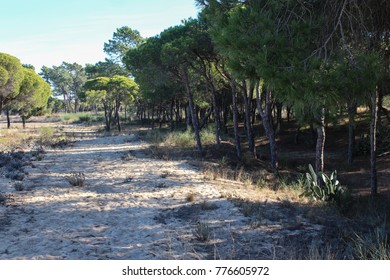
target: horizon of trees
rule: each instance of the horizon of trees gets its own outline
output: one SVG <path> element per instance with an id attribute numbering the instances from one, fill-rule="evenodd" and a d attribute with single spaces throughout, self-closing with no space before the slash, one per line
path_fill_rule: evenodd
<path id="1" fill-rule="evenodd" d="M 384 127 L 382 115 L 390 122 L 390 114 L 383 104 L 384 98 L 389 95 L 390 81 L 389 69 L 390 37 L 390 19 L 386 13 L 390 8 L 389 1 L 359 0 L 296 1 L 234 0 L 196 0 L 201 11 L 198 18 L 185 20 L 180 24 L 173 26 L 150 38 L 142 38 L 139 32 L 126 26 L 117 29 L 110 40 L 104 44 L 104 50 L 109 58 L 104 61 L 84 66 L 65 62 L 58 66 L 42 67 L 40 75 L 52 86 L 54 97 L 62 97 L 64 112 L 73 112 L 102 109 L 105 113 L 106 131 L 114 125 L 121 129 L 119 113 L 123 108 L 133 107 L 139 120 L 157 121 L 161 127 L 163 123 L 168 123 L 171 129 L 179 128 L 183 121 L 194 133 L 198 152 L 201 157 L 205 151 L 199 134 L 208 125 L 213 125 L 216 136 L 215 143 L 219 146 L 223 136 L 231 126 L 238 161 L 248 152 L 253 158 L 258 156 L 255 124 L 261 123 L 269 144 L 270 166 L 275 173 L 279 171 L 278 138 L 283 129 L 285 119 L 297 122 L 296 140 L 302 127 L 309 126 L 315 139 L 316 158 L 314 166 L 317 173 L 324 171 L 326 127 L 346 116 L 348 120 L 348 146 L 346 162 L 352 166 L 356 148 L 355 121 L 358 106 L 367 106 L 370 110 L 370 129 L 366 132 L 370 137 L 371 193 L 377 194 L 376 164 L 377 152 L 377 133 Z M 5 86 L 6 69 L 0 68 L 1 105 L 5 107 L 21 85 L 21 79 L 18 75 L 12 76 L 14 87 Z M 244 137 L 246 146 L 241 142 Z"/>

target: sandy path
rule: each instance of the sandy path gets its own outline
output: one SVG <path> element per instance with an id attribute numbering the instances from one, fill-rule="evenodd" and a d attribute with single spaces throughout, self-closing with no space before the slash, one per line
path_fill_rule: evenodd
<path id="1" fill-rule="evenodd" d="M 44 160 L 33 162 L 34 167 L 28 168 L 29 175 L 26 183 L 30 184 L 30 191 L 15 193 L 15 200 L 11 206 L 2 209 L 4 227 L 0 231 L 0 259 L 177 259 L 208 258 L 223 257 L 216 246 L 206 245 L 195 238 L 194 232 L 197 223 L 207 221 L 213 229 L 214 235 L 219 228 L 230 229 L 236 226 L 242 228 L 246 223 L 238 210 L 229 201 L 221 198 L 218 190 L 205 182 L 195 168 L 183 161 L 165 161 L 148 158 L 143 154 L 147 146 L 133 135 L 93 138 L 86 137 L 63 149 L 47 150 Z M 219 208 L 211 211 L 201 211 L 199 204 L 187 202 L 186 197 L 191 192 L 197 193 L 197 201 L 208 200 L 216 204 Z M 71 187 L 64 177 L 74 172 L 83 172 L 86 176 L 86 187 Z M 226 242 L 229 237 L 224 232 L 217 236 L 223 239 L 220 246 L 223 254 L 227 253 Z"/>
<path id="2" fill-rule="evenodd" d="M 300 220 L 297 229 L 295 219 L 298 214 L 294 208 L 281 207 L 279 203 L 272 204 L 265 201 L 260 225 L 254 227 L 232 202 L 220 194 L 225 191 L 214 182 L 205 180 L 203 175 L 192 165 L 185 161 L 167 161 L 149 158 L 145 152 L 149 146 L 133 135 L 98 137 L 86 128 L 69 126 L 80 136 L 74 144 L 61 149 L 47 150 L 43 161 L 34 161 L 32 166 L 25 169 L 29 174 L 23 183 L 28 186 L 28 191 L 18 192 L 13 191 L 14 200 L 8 206 L 0 205 L 0 259 L 143 259 L 262 259 L 285 258 L 277 252 L 285 250 L 280 243 L 300 235 L 318 240 L 318 234 L 322 228 Z M 64 177 L 76 172 L 84 172 L 87 184 L 83 187 L 72 187 Z M 199 240 L 199 229 L 203 225 L 208 225 L 209 241 Z M 190 202 L 186 199 L 191 192 L 195 194 L 195 201 Z M 233 186 L 236 182 L 227 182 Z M 8 190 L 12 189 L 9 182 Z"/>

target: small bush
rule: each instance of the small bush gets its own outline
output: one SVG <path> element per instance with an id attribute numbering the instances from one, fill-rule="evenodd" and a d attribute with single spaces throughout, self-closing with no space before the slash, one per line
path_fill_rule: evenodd
<path id="1" fill-rule="evenodd" d="M 11 158 L 8 154 L 0 153 L 0 168 L 5 166 L 8 165 L 11 160 Z"/>
<path id="2" fill-rule="evenodd" d="M 22 184 L 24 183 L 18 182 L 14 184 L 14 189 L 19 192 L 20 191 L 24 191 L 25 189 L 24 185 Z"/>
<path id="3" fill-rule="evenodd" d="M 159 130 L 155 129 L 151 130 L 150 130 L 147 132 L 145 137 L 147 141 L 155 144 L 160 143 L 163 141 L 163 137 L 162 134 Z"/>
<path id="4" fill-rule="evenodd" d="M 80 173 L 75 173 L 70 176 L 65 176 L 66 180 L 71 184 L 69 185 L 81 187 L 84 186 L 85 182 L 85 177 L 84 173 L 78 172 Z"/>
<path id="5" fill-rule="evenodd" d="M 197 240 L 204 242 L 210 240 L 212 235 L 212 231 L 210 227 L 207 223 L 202 222 L 198 222 L 195 227 L 194 232 L 194 234 Z"/>
<path id="6" fill-rule="evenodd" d="M 76 122 L 81 123 L 88 123 L 92 121 L 92 116 L 88 114 L 83 114 L 78 116 L 78 121 Z"/>
<path id="7" fill-rule="evenodd" d="M 4 205 L 5 204 L 7 200 L 7 196 L 5 194 L 1 193 L 0 194 L 0 205 Z"/>
<path id="8" fill-rule="evenodd" d="M 39 137 L 38 135 L 37 143 L 42 146 L 48 146 L 52 144 L 54 135 L 55 133 L 55 129 L 52 127 L 43 127 L 39 129 Z"/>
<path id="9" fill-rule="evenodd" d="M 196 197 L 196 195 L 192 192 L 190 193 L 188 193 L 186 197 L 186 201 L 191 202 L 195 201 Z"/>
<path id="10" fill-rule="evenodd" d="M 7 166 L 7 169 L 9 172 L 21 170 L 23 166 L 23 162 L 19 161 L 14 161 L 10 162 Z"/>
<path id="11" fill-rule="evenodd" d="M 215 210 L 219 208 L 218 205 L 214 204 L 215 203 L 210 203 L 206 201 L 203 201 L 200 205 L 201 209 L 205 211 L 210 211 Z"/>
<path id="12" fill-rule="evenodd" d="M 9 172 L 6 176 L 6 178 L 17 181 L 23 181 L 25 176 L 25 174 L 18 171 L 11 171 L 13 172 Z"/>

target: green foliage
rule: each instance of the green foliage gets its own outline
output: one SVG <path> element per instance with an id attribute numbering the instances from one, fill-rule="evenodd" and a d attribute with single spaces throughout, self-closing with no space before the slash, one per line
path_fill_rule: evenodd
<path id="1" fill-rule="evenodd" d="M 20 86 L 23 81 L 24 74 L 22 66 L 20 62 L 17 58 L 10 55 L 4 53 L 0 53 L 0 110 L 8 103 L 11 101 L 19 94 Z"/>
<path id="2" fill-rule="evenodd" d="M 384 97 L 383 100 L 383 106 L 386 107 L 390 107 L 390 95 L 388 95 Z"/>
<path id="3" fill-rule="evenodd" d="M 23 68 L 24 77 L 20 87 L 19 93 L 9 104 L 10 108 L 18 112 L 21 117 L 25 120 L 29 118 L 34 115 L 39 115 L 46 111 L 47 106 L 49 98 L 51 95 L 51 90 L 50 85 L 46 82 L 30 68 Z"/>
<path id="4" fill-rule="evenodd" d="M 332 172 L 330 176 L 320 172 L 319 176 L 316 174 L 312 166 L 313 165 L 309 165 L 309 173 L 306 173 L 306 179 L 305 190 L 302 196 L 310 197 L 315 200 L 324 201 L 333 201 L 337 202 L 342 200 L 346 195 L 346 188 L 342 187 L 337 179 L 337 171 Z"/>
<path id="5" fill-rule="evenodd" d="M 137 30 L 134 30 L 127 26 L 124 26 L 117 29 L 113 34 L 113 38 L 104 44 L 104 52 L 110 56 L 112 60 L 116 62 L 120 62 L 126 53 L 130 49 L 135 48 L 141 44 L 145 41 Z"/>
<path id="6" fill-rule="evenodd" d="M 100 61 L 93 65 L 91 64 L 87 64 L 85 68 L 86 73 L 89 79 L 92 79 L 100 77 L 112 77 L 116 75 L 122 76 L 126 76 L 128 75 L 128 71 L 127 71 L 122 67 L 118 64 L 110 60 L 103 61 L 105 62 Z"/>

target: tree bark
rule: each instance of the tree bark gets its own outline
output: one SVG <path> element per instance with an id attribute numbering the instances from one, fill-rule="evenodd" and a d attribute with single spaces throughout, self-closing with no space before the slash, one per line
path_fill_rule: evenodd
<path id="1" fill-rule="evenodd" d="M 270 149 L 271 163 L 271 167 L 273 172 L 277 173 L 278 171 L 277 145 L 276 141 L 275 132 L 273 128 L 271 117 L 271 92 L 268 87 L 265 92 L 265 104 L 263 109 L 262 100 L 260 90 L 260 82 L 256 87 L 256 97 L 258 110 L 261 117 L 264 129 L 269 140 Z"/>
<path id="2" fill-rule="evenodd" d="M 370 154 L 370 173 L 371 177 L 370 181 L 371 191 L 371 195 L 373 196 L 377 195 L 378 191 L 377 186 L 377 160 L 376 162 L 377 154 L 377 139 L 376 135 L 377 131 L 378 115 L 378 91 L 377 93 L 378 88 L 376 88 L 376 90 L 372 93 L 371 98 L 371 110 L 370 133 L 370 147 L 371 145 Z"/>
<path id="3" fill-rule="evenodd" d="M 321 107 L 321 113 L 319 125 L 317 128 L 317 136 L 316 153 L 315 166 L 316 170 L 315 170 L 317 174 L 324 171 L 324 150 L 326 137 L 325 130 L 325 107 Z"/>
<path id="4" fill-rule="evenodd" d="M 6 110 L 7 124 L 7 129 L 10 129 L 11 126 L 10 115 L 8 107 Z"/>
<path id="5" fill-rule="evenodd" d="M 63 92 L 63 98 L 64 106 L 65 114 L 69 113 L 68 112 L 67 101 L 67 96 L 65 92 Z"/>
<path id="6" fill-rule="evenodd" d="M 240 139 L 239 134 L 238 115 L 237 98 L 237 89 L 236 82 L 233 78 L 231 83 L 232 91 L 232 98 L 233 114 L 234 130 L 235 140 L 236 152 L 237 156 L 241 161 L 242 157 L 241 143 Z"/>
<path id="7" fill-rule="evenodd" d="M 171 131 L 174 131 L 175 126 L 174 117 L 174 113 L 175 99 L 176 98 L 172 97 L 170 107 L 170 127 Z"/>
<path id="8" fill-rule="evenodd" d="M 254 88 L 253 84 L 249 81 L 249 86 L 244 82 L 242 93 L 244 101 L 245 124 L 247 137 L 248 141 L 248 149 L 250 153 L 254 156 L 255 156 L 255 144 L 253 130 L 251 119 L 251 102 L 253 95 Z"/>
<path id="9" fill-rule="evenodd" d="M 220 146 L 221 142 L 221 136 L 220 138 L 221 132 L 221 126 L 220 113 L 217 101 L 217 97 L 214 85 L 212 83 L 211 86 L 212 99 L 213 107 L 214 119 L 216 134 L 216 142 L 217 146 Z"/>

